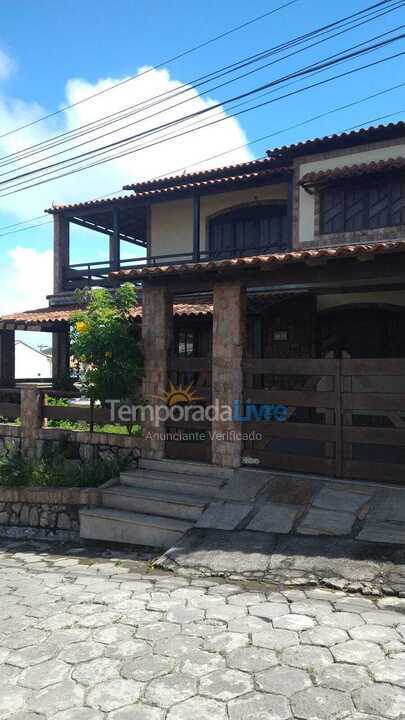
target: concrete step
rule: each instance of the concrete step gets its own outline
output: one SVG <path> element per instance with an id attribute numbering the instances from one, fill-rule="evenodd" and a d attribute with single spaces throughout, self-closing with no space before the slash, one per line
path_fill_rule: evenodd
<path id="1" fill-rule="evenodd" d="M 121 484 L 133 487 L 154 489 L 166 493 L 174 493 L 182 495 L 190 495 L 213 498 L 217 495 L 218 491 L 222 484 L 222 479 L 218 482 L 207 482 L 204 478 L 185 475 L 146 471 L 142 470 L 132 471 L 121 473 L 120 478 Z"/>
<path id="2" fill-rule="evenodd" d="M 119 484 L 102 491 L 102 505 L 108 508 L 115 508 L 134 512 L 195 521 L 199 518 L 206 505 L 210 502 L 210 498 L 206 497 L 193 496 L 176 493 L 161 491 L 148 487 L 134 487 Z"/>
<path id="3" fill-rule="evenodd" d="M 86 539 L 101 540 L 163 548 L 167 548 L 178 541 L 183 535 L 195 523 L 184 520 L 131 512 L 101 507 L 80 510 L 80 537 Z"/>
<path id="4" fill-rule="evenodd" d="M 159 472 L 175 473 L 184 475 L 199 476 L 206 479 L 210 478 L 224 481 L 231 478 L 234 472 L 232 469 L 216 466 L 206 463 L 199 463 L 191 461 L 173 460 L 169 459 L 157 460 L 141 458 L 139 461 L 139 467 L 145 469 Z"/>

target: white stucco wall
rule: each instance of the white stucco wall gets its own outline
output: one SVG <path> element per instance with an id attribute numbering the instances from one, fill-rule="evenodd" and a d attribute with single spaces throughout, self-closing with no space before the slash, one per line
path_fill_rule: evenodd
<path id="1" fill-rule="evenodd" d="M 167 202 L 152 205 L 151 216 L 151 249 L 152 255 L 162 255 L 172 253 L 192 252 L 193 225 L 192 198 L 184 200 Z M 201 250 L 205 250 L 207 246 L 206 228 L 208 218 L 212 215 L 223 210 L 236 206 L 268 200 L 287 200 L 287 184 L 281 184 L 240 190 L 202 197 L 200 204 L 200 240 Z"/>
<path id="2" fill-rule="evenodd" d="M 38 351 L 19 341 L 16 341 L 15 346 L 15 375 L 16 379 L 23 378 L 27 378 L 31 379 L 38 378 L 48 378 L 52 377 L 52 362 L 51 358 Z"/>
<path id="3" fill-rule="evenodd" d="M 369 150 L 360 149 L 355 153 L 350 151 L 349 154 L 327 159 L 309 161 L 300 163 L 298 176 L 300 180 L 306 174 L 310 172 L 317 172 L 357 164 L 390 159 L 390 158 L 405 157 L 405 142 L 400 144 L 394 144 L 388 147 L 382 147 Z M 303 244 L 314 240 L 314 196 L 309 193 L 300 187 L 299 192 L 299 221 L 298 226 L 299 236 L 299 243 Z"/>

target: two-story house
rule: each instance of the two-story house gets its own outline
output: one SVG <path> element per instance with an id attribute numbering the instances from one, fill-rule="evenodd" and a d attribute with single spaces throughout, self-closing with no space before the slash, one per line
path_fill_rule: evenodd
<path id="1" fill-rule="evenodd" d="M 54 219 L 54 293 L 49 299 L 49 308 L 3 317 L 0 322 L 2 384 L 13 380 L 11 348 L 14 329 L 35 327 L 54 332 L 54 378 L 60 377 L 68 366 L 68 325 L 75 289 L 87 286 L 111 287 L 128 280 L 140 286 L 143 309 L 134 311 L 134 323 L 142 320 L 145 360 L 144 394 L 150 402 L 165 393 L 169 382 L 192 385 L 197 396 L 241 409 L 231 421 L 219 419 L 195 424 L 201 435 L 180 439 L 169 430 L 191 428 L 166 426 L 165 433 L 149 433 L 145 453 L 151 457 L 200 458 L 218 465 L 237 467 L 242 464 L 347 477 L 399 481 L 405 478 L 405 122 L 401 122 L 311 140 L 267 151 L 267 159 L 124 186 L 125 196 L 48 209 Z M 93 263 L 89 244 L 89 263 L 72 265 L 69 258 L 69 228 L 75 224 L 109 237 L 109 259 Z M 283 423 L 260 414 L 262 405 L 286 408 Z M 122 242 L 133 243 L 135 259 L 121 259 Z"/>

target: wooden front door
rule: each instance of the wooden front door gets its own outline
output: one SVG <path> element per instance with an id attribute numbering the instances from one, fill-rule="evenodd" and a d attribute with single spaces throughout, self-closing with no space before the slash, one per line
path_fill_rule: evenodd
<path id="1" fill-rule="evenodd" d="M 283 422 L 274 418 L 268 420 L 256 419 L 242 423 L 244 431 L 257 433 L 257 439 L 245 441 L 243 463 L 264 467 L 342 477 L 405 483 L 405 359 L 308 359 L 300 358 L 287 360 L 253 359 L 245 360 L 244 390 L 245 412 L 249 403 L 257 408 L 258 414 L 264 404 L 285 409 L 277 416 L 285 415 Z"/>

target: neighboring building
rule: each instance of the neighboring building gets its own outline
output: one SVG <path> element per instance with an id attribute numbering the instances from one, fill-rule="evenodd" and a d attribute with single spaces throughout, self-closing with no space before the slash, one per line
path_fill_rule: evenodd
<path id="1" fill-rule="evenodd" d="M 19 340 L 15 341 L 15 376 L 16 380 L 27 379 L 46 379 L 48 380 L 52 378 L 52 357 L 44 353 L 40 350 L 29 345 Z"/>
<path id="2" fill-rule="evenodd" d="M 145 454 L 155 457 L 203 458 L 219 465 L 257 464 L 272 468 L 349 477 L 397 481 L 405 478 L 405 122 L 401 122 L 312 140 L 268 151 L 267 159 L 125 186 L 129 193 L 122 197 L 52 208 L 55 252 L 54 289 L 49 308 L 5 317 L 0 320 L 1 366 L 2 383 L 13 380 L 9 349 L 14 329 L 40 329 L 54 332 L 54 378 L 62 377 L 68 365 L 68 324 L 75 289 L 87 286 L 111 287 L 128 280 L 139 284 L 144 309 L 134 309 L 134 321 L 143 323 L 145 362 L 145 396 L 150 400 L 166 391 L 169 380 L 183 384 L 193 382 L 197 395 L 226 404 L 236 401 L 256 407 L 248 420 L 198 425 L 202 433 L 200 442 L 166 441 L 160 436 L 145 441 Z M 71 265 L 69 258 L 69 227 L 72 223 L 109 236 L 109 261 Z M 262 404 L 287 406 L 288 414 L 285 423 L 257 418 Z M 122 260 L 120 254 L 121 239 L 143 249 L 143 259 Z M 241 428 L 261 434 L 261 439 L 245 439 L 238 434 Z M 236 435 L 222 434 L 234 429 Z"/>

